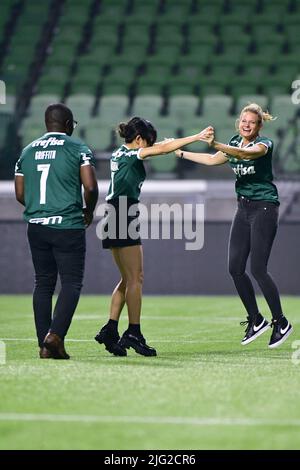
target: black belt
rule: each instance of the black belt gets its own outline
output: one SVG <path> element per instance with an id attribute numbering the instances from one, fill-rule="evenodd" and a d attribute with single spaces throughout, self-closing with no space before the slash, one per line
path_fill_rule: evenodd
<path id="1" fill-rule="evenodd" d="M 274 201 L 275 202 L 263 200 L 256 200 L 248 198 L 244 196 L 239 196 L 238 198 L 238 202 L 244 205 L 248 205 L 252 204 L 255 206 L 270 204 L 273 206 L 278 206 L 280 202 Z"/>

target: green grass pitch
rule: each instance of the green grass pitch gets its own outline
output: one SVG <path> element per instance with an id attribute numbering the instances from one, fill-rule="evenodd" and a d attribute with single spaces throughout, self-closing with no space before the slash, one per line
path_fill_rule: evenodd
<path id="1" fill-rule="evenodd" d="M 300 417 L 300 366 L 291 356 L 298 357 L 292 343 L 300 339 L 300 297 L 283 297 L 284 311 L 294 326 L 294 333 L 279 349 L 268 350 L 269 332 L 244 348 L 240 344 L 244 329 L 238 325 L 245 315 L 238 297 L 145 297 L 143 305 L 143 331 L 150 344 L 157 348 L 158 358 L 143 358 L 130 349 L 127 358 L 113 357 L 92 339 L 105 321 L 109 303 L 109 297 L 82 296 L 65 344 L 71 356 L 71 361 L 38 360 L 30 296 L 1 296 L 0 301 L 1 323 L 1 339 L 6 343 L 7 363 L 0 366 L 0 449 L 106 449 L 110 450 L 145 449 L 299 449 Z M 260 299 L 263 314 L 270 318 L 266 304 Z M 125 329 L 127 322 L 125 310 L 119 332 Z"/>

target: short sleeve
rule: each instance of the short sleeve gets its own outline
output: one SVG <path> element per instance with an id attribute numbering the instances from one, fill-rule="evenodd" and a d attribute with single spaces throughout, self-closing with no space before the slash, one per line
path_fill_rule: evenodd
<path id="1" fill-rule="evenodd" d="M 264 137 L 260 137 L 256 140 L 256 144 L 263 144 L 268 150 L 272 149 L 273 145 L 273 142 L 268 138 Z"/>
<path id="2" fill-rule="evenodd" d="M 22 164 L 23 160 L 22 155 L 21 156 L 18 160 L 15 165 L 15 176 L 24 176 L 24 174 L 22 168 Z"/>
<path id="3" fill-rule="evenodd" d="M 228 143 L 228 145 L 237 147 L 239 144 L 239 136 L 240 135 L 236 134 L 235 135 L 231 137 Z"/>
<path id="4" fill-rule="evenodd" d="M 142 149 L 141 148 L 139 149 L 134 149 L 129 151 L 125 154 L 129 162 L 133 164 L 137 160 L 144 160 L 140 157 L 140 153 Z"/>
<path id="5" fill-rule="evenodd" d="M 95 167 L 95 158 L 92 152 L 86 145 L 82 144 L 80 147 L 80 166 L 85 166 L 90 165 Z"/>

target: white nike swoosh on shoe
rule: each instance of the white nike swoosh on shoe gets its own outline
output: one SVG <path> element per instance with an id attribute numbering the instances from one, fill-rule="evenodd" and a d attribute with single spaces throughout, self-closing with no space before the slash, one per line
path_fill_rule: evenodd
<path id="1" fill-rule="evenodd" d="M 280 332 L 283 336 L 287 331 L 288 330 L 290 323 L 289 325 L 289 321 L 287 325 L 283 330 L 281 327 Z"/>
<path id="2" fill-rule="evenodd" d="M 259 326 L 255 326 L 254 324 L 253 328 L 254 332 L 257 332 L 263 325 L 265 321 L 265 320 L 264 318 L 262 322 Z"/>

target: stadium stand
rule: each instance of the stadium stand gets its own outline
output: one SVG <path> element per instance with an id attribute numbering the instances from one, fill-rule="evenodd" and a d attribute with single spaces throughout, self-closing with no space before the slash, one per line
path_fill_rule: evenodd
<path id="1" fill-rule="evenodd" d="M 79 136 L 87 140 L 101 162 L 118 142 L 114 130 L 118 122 L 134 114 L 139 114 L 153 121 L 159 130 L 159 135 L 174 137 L 198 130 L 202 125 L 212 124 L 216 127 L 218 138 L 228 140 L 234 132 L 234 122 L 241 107 L 249 101 L 256 101 L 279 118 L 267 127 L 265 133 L 274 139 L 277 146 L 275 158 L 278 173 L 291 177 L 300 171 L 300 158 L 298 154 L 296 138 L 299 118 L 299 106 L 291 102 L 291 83 L 300 74 L 298 57 L 300 14 L 300 0 L 162 0 L 44 0 L 2 0 L 0 23 L 0 78 L 6 83 L 7 95 L 6 105 L 0 105 L 0 166 L 2 177 L 10 174 L 20 148 L 43 132 L 43 113 L 46 105 L 53 101 L 62 100 L 72 108 L 80 124 L 78 130 Z M 171 157 L 168 162 L 161 157 L 150 163 L 152 176 L 185 176 L 185 165 Z M 16 149 L 8 152 L 7 143 L 15 133 Z M 193 149 L 203 147 L 194 145 Z"/>

